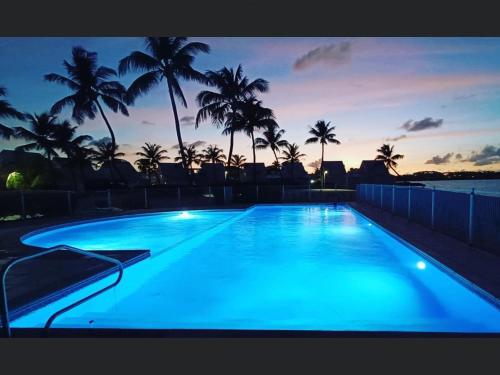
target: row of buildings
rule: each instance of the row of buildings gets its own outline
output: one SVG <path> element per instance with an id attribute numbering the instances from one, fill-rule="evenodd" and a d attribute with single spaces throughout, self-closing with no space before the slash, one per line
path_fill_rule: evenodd
<path id="1" fill-rule="evenodd" d="M 199 169 L 194 170 L 191 179 L 185 172 L 179 163 L 160 163 L 159 172 L 149 177 L 139 172 L 126 160 L 115 160 L 115 167 L 109 163 L 105 163 L 97 170 L 92 167 L 90 163 L 77 166 L 71 165 L 66 158 L 54 158 L 51 163 L 39 153 L 5 150 L 1 150 L 0 155 L 0 177 L 3 181 L 2 186 L 5 186 L 5 180 L 10 172 L 17 171 L 25 175 L 27 180 L 31 181 L 41 174 L 55 176 L 54 181 L 56 188 L 65 189 L 91 189 L 108 187 L 112 184 L 125 183 L 128 187 L 147 186 L 151 179 L 164 185 L 186 185 L 192 182 L 198 185 L 220 185 L 230 183 L 289 184 L 321 186 L 321 179 L 318 172 L 314 174 L 308 174 L 302 163 L 283 163 L 280 170 L 271 167 L 267 167 L 262 163 L 245 163 L 242 168 L 228 168 L 221 164 L 203 163 Z M 353 188 L 359 183 L 393 183 L 395 178 L 390 174 L 382 161 L 372 160 L 364 160 L 358 169 L 352 169 L 347 172 L 342 161 L 325 161 L 323 165 L 324 187 L 329 188 Z M 40 186 L 31 186 L 35 188 Z"/>

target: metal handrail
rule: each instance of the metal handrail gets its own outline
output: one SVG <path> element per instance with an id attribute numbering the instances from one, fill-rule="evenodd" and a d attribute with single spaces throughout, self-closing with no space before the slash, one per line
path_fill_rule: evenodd
<path id="1" fill-rule="evenodd" d="M 11 333 L 6 285 L 6 277 L 9 270 L 15 265 L 22 262 L 49 254 L 58 251 L 64 250 L 77 253 L 112 263 L 118 267 L 119 274 L 117 279 L 111 284 L 106 287 L 99 290 L 82 299 L 81 299 L 51 315 L 44 327 L 47 332 L 55 319 L 63 313 L 115 286 L 120 282 L 123 274 L 123 266 L 121 262 L 113 258 L 66 245 L 58 245 L 43 251 L 23 257 L 14 259 L 7 263 L 2 268 L 1 273 L 0 296 L 2 300 L 2 306 L 3 310 L 2 317 L 2 325 L 6 337 L 12 337 Z"/>

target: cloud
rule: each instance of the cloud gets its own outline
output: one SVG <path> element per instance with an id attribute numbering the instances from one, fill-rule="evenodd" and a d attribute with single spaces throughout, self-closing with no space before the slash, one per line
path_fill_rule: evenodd
<path id="1" fill-rule="evenodd" d="M 111 143 L 111 138 L 109 137 L 103 137 L 103 138 L 92 140 L 94 141 L 89 142 L 89 146 L 90 145 L 96 146 L 100 144 L 104 144 Z"/>
<path id="2" fill-rule="evenodd" d="M 195 124 L 194 120 L 195 120 L 194 116 L 184 116 L 180 118 L 180 124 L 183 126 L 190 126 Z"/>
<path id="3" fill-rule="evenodd" d="M 386 138 L 385 141 L 391 142 L 395 142 L 408 137 L 406 136 L 408 135 L 404 135 L 405 134 L 392 138 Z"/>
<path id="4" fill-rule="evenodd" d="M 418 121 L 409 120 L 400 127 L 410 132 L 419 131 L 428 129 L 433 128 L 437 128 L 441 126 L 445 120 L 441 119 L 436 119 L 435 121 L 432 117 L 427 117 L 422 120 Z"/>
<path id="5" fill-rule="evenodd" d="M 147 121 L 148 120 L 144 120 L 140 123 L 146 125 L 157 125 L 153 122 Z"/>
<path id="6" fill-rule="evenodd" d="M 297 71 L 306 69 L 314 65 L 321 63 L 333 67 L 348 63 L 351 58 L 351 42 L 340 42 L 342 43 L 325 45 L 311 50 L 297 59 L 292 68 Z"/>
<path id="7" fill-rule="evenodd" d="M 477 96 L 475 95 L 477 94 L 469 94 L 467 95 L 459 95 L 454 97 L 453 100 L 458 101 L 471 99 Z"/>
<path id="8" fill-rule="evenodd" d="M 492 145 L 487 145 L 479 152 L 474 152 L 466 159 L 463 161 L 473 162 L 475 166 L 481 166 L 493 164 L 500 163 L 500 147 L 490 146 Z"/>
<path id="9" fill-rule="evenodd" d="M 437 155 L 432 157 L 431 159 L 426 161 L 425 164 L 433 164 L 435 165 L 446 164 L 450 162 L 450 160 L 454 154 L 452 153 L 447 153 L 446 155 L 442 156 Z"/>
<path id="10" fill-rule="evenodd" d="M 457 153 L 455 156 L 456 161 L 457 160 L 461 160 L 463 159 L 463 155 L 461 153 Z"/>

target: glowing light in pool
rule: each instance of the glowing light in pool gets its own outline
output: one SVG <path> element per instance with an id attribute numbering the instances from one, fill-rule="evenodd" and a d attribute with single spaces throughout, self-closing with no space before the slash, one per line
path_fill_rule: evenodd
<path id="1" fill-rule="evenodd" d="M 417 268 L 421 270 L 424 270 L 426 268 L 426 264 L 422 261 L 418 261 L 420 262 L 417 262 Z"/>
<path id="2" fill-rule="evenodd" d="M 189 212 L 185 211 L 183 211 L 183 212 L 179 214 L 179 218 L 185 219 L 192 218 L 192 216 Z"/>
<path id="3" fill-rule="evenodd" d="M 368 226 L 372 226 L 372 224 L 370 223 L 368 223 Z"/>

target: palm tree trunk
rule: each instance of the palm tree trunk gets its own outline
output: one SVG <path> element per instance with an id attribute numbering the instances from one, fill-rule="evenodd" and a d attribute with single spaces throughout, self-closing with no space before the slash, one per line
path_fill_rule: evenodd
<path id="1" fill-rule="evenodd" d="M 401 176 L 400 175 L 392 166 L 389 167 L 395 172 L 397 176 Z"/>
<path id="2" fill-rule="evenodd" d="M 171 81 L 169 77 L 167 77 L 167 84 L 173 112 L 176 130 L 176 132 L 179 148 L 180 153 L 183 167 L 187 174 L 189 179 L 191 180 L 191 176 L 190 176 L 187 164 L 186 157 L 184 149 L 184 144 L 182 138 L 179 119 L 178 116 L 175 100 L 172 87 Z"/>
<path id="3" fill-rule="evenodd" d="M 279 168 L 279 169 L 280 176 L 281 180 L 282 185 L 284 181 L 283 173 L 281 168 Z M 279 165 L 279 160 L 276 153 L 274 149 L 272 149 L 273 153 L 275 157 L 275 159 Z"/>
<path id="4" fill-rule="evenodd" d="M 110 133 L 113 150 L 116 150 L 116 140 L 113 129 L 112 128 L 98 100 L 96 98 L 95 102 L 100 112 L 100 113 L 104 120 L 109 132 Z M 111 168 L 114 169 L 118 176 L 121 181 L 127 186 L 128 184 L 117 167 L 115 162 L 115 158 L 113 157 L 112 157 L 111 164 Z M 112 172 L 111 174 L 112 178 L 111 176 L 113 182 L 114 182 L 114 178 Z"/>
<path id="5" fill-rule="evenodd" d="M 231 130 L 230 135 L 230 143 L 228 156 L 227 163 L 227 167 L 230 168 L 231 164 L 231 160 L 233 152 L 234 138 L 234 130 Z"/>
<path id="6" fill-rule="evenodd" d="M 256 166 L 256 156 L 255 143 L 254 134 L 252 130 L 251 135 L 252 142 L 253 160 L 253 171 L 254 183 L 255 185 L 257 181 Z"/>
<path id="7" fill-rule="evenodd" d="M 322 142 L 321 146 L 322 145 L 321 164 L 320 172 L 321 174 L 322 188 L 326 187 L 325 186 L 325 181 L 323 169 L 324 153 L 324 145 Z"/>

